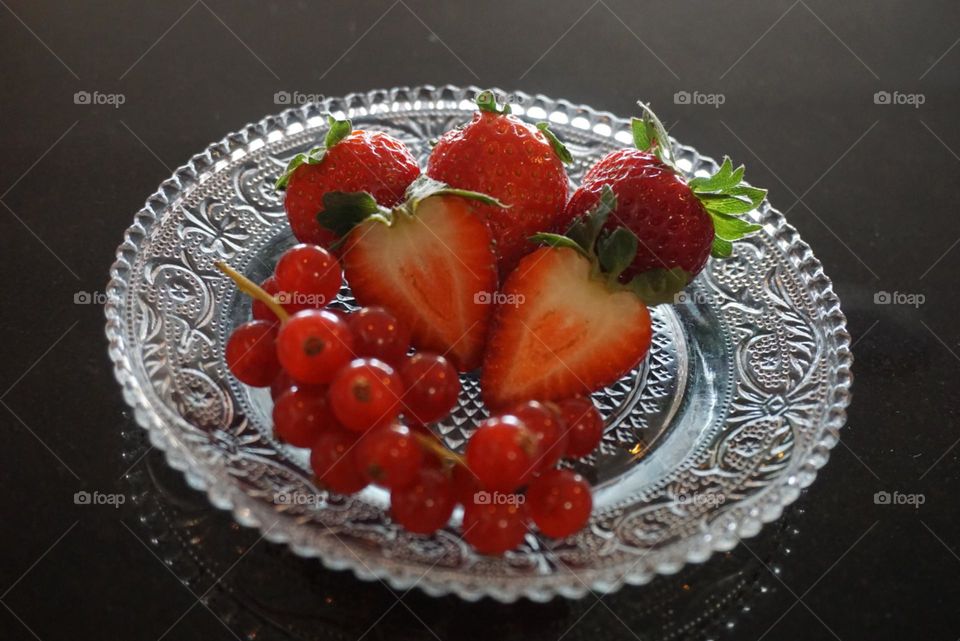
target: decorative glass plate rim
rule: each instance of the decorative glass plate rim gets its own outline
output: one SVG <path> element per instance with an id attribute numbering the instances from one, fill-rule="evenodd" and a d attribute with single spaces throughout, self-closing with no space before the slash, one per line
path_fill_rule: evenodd
<path id="1" fill-rule="evenodd" d="M 307 122 L 326 110 L 314 103 L 288 109 L 250 124 L 212 144 L 174 172 L 147 201 L 125 233 L 111 268 L 105 307 L 108 352 L 125 400 L 134 412 L 135 422 L 147 431 L 151 444 L 163 452 L 169 465 L 183 473 L 190 486 L 206 493 L 213 506 L 230 511 L 239 524 L 259 529 L 266 540 L 287 544 L 296 555 L 318 558 L 328 569 L 349 569 L 363 580 L 381 580 L 402 591 L 420 583 L 420 575 L 396 573 L 396 567 L 372 567 L 342 545 L 321 549 L 296 545 L 288 530 L 299 526 L 293 518 L 279 513 L 261 499 L 251 496 L 216 465 L 209 465 L 192 456 L 189 445 L 177 438 L 167 421 L 178 419 L 166 409 L 155 405 L 132 369 L 123 332 L 124 308 L 129 286 L 130 269 L 141 244 L 164 210 L 176 202 L 179 196 L 201 182 L 201 176 L 240 150 L 249 151 L 252 144 L 263 145 L 270 134 L 314 126 Z M 509 603 L 522 596 L 542 602 L 558 594 L 575 599 L 591 591 L 603 593 L 617 590 L 624 584 L 642 585 L 658 574 L 673 574 L 687 563 L 704 563 L 714 552 L 732 549 L 740 539 L 755 536 L 764 524 L 774 521 L 815 479 L 818 471 L 826 463 L 845 422 L 852 381 L 850 339 L 840 302 L 820 262 L 781 213 L 765 202 L 761 210 L 764 232 L 776 240 L 784 256 L 806 286 L 825 325 L 820 330 L 833 341 L 829 377 L 836 382 L 823 404 L 825 420 L 819 425 L 811 447 L 802 452 L 793 474 L 779 474 L 765 489 L 737 502 L 735 518 L 725 519 L 720 530 L 716 523 L 692 535 L 672 542 L 657 550 L 660 559 L 653 571 L 608 569 L 607 576 L 580 579 L 551 590 L 523 583 L 514 591 L 505 590 L 503 585 L 483 585 L 476 582 L 451 582 L 442 588 L 422 584 L 418 586 L 433 595 L 452 593 L 470 601 L 486 596 Z M 388 103 L 395 105 L 394 96 L 428 96 L 438 102 L 444 94 L 461 95 L 481 91 L 476 87 L 422 85 L 350 94 L 321 103 L 323 107 L 335 102 L 350 110 Z M 511 92 L 520 103 L 541 103 L 549 114 L 557 110 L 578 115 L 590 126 L 607 122 L 611 132 L 628 125 L 628 120 L 606 112 L 540 95 Z M 675 147 L 695 153 L 706 162 L 715 161 L 671 139 Z M 274 526 L 264 529 L 267 516 L 274 518 Z M 275 527 L 286 519 L 285 527 Z"/>

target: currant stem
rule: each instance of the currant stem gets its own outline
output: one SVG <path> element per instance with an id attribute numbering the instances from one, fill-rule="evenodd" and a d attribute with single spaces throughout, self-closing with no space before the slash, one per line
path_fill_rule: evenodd
<path id="1" fill-rule="evenodd" d="M 466 467 L 466 464 L 462 456 L 447 448 L 434 437 L 426 434 L 416 433 L 414 435 L 420 445 L 425 449 L 432 452 L 442 459 L 453 462 L 452 463 Z"/>
<path id="2" fill-rule="evenodd" d="M 235 282 L 238 287 L 242 292 L 263 303 L 273 312 L 283 324 L 289 319 L 290 315 L 276 299 L 251 280 L 244 276 L 222 261 L 216 261 L 214 264 L 217 268 Z"/>

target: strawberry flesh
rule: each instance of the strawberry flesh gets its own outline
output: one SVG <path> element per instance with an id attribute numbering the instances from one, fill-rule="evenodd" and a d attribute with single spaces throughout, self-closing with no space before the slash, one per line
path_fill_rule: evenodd
<path id="1" fill-rule="evenodd" d="M 501 409 L 519 401 L 534 399 L 544 401 L 589 394 L 616 381 L 639 363 L 648 351 L 651 338 L 650 316 L 646 306 L 634 293 L 610 287 L 593 273 L 591 261 L 573 248 L 544 247 L 523 258 L 503 287 L 501 299 L 513 304 L 501 303 L 495 312 L 483 364 L 482 385 L 484 402 L 493 410 Z"/>
<path id="2" fill-rule="evenodd" d="M 496 264 L 490 232 L 474 210 L 477 204 L 457 196 L 433 196 L 419 202 L 414 215 L 399 213 L 394 216 L 390 225 L 375 219 L 368 219 L 357 226 L 347 236 L 343 253 L 344 273 L 359 304 L 384 306 L 412 331 L 412 344 L 418 349 L 438 352 L 451 360 L 462 371 L 468 371 L 480 365 L 489 320 L 493 306 L 487 303 L 497 286 Z"/>

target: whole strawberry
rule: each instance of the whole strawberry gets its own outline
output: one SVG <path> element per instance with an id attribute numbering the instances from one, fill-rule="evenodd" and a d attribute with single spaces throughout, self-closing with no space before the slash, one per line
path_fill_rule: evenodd
<path id="1" fill-rule="evenodd" d="M 741 184 L 744 167 L 734 170 L 729 158 L 725 158 L 719 171 L 711 177 L 699 177 L 687 182 L 667 158 L 669 144 L 662 125 L 646 107 L 644 119 L 633 119 L 634 149 L 623 149 L 608 153 L 590 169 L 568 203 L 556 229 L 564 229 L 596 205 L 605 186 L 610 186 L 617 197 L 617 206 L 607 221 L 608 229 L 624 225 L 639 238 L 639 248 L 633 262 L 622 274 L 625 279 L 654 270 L 682 272 L 688 282 L 703 269 L 709 256 L 725 257 L 730 255 L 733 241 L 760 228 L 743 220 L 742 216 L 757 207 L 764 198 L 766 191 Z"/>
<path id="2" fill-rule="evenodd" d="M 508 206 L 504 208 L 481 206 L 480 210 L 493 234 L 501 276 L 509 273 L 522 256 L 534 249 L 527 237 L 542 230 L 553 229 L 566 201 L 568 181 L 563 164 L 572 160 L 567 150 L 542 122 L 535 131 L 510 113 L 509 105 L 498 109 L 494 95 L 487 90 L 477 96 L 478 111 L 469 124 L 445 133 L 439 140 L 430 154 L 426 174 L 453 187 L 486 193 Z"/>
<path id="3" fill-rule="evenodd" d="M 353 130 L 349 120 L 337 120 L 328 115 L 329 129 L 323 146 L 295 156 L 276 183 L 277 189 L 285 189 L 284 207 L 293 233 L 300 242 L 315 244 L 328 247 L 338 238 L 318 222 L 318 215 L 322 216 L 324 194 L 334 191 L 370 193 L 380 205 L 391 207 L 403 201 L 406 188 L 421 174 L 417 163 L 403 143 L 384 133 Z"/>

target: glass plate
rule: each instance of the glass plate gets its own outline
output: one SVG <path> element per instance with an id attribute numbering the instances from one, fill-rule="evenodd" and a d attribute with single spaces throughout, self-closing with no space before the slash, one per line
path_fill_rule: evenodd
<path id="1" fill-rule="evenodd" d="M 471 601 L 486 596 L 508 603 L 524 596 L 537 601 L 617 590 L 625 583 L 642 584 L 733 546 L 779 516 L 813 480 L 836 443 L 850 397 L 850 340 L 836 294 L 811 250 L 768 202 L 750 215 L 764 230 L 736 246 L 732 259 L 711 262 L 674 305 L 653 309 L 654 345 L 642 366 L 594 397 L 606 418 L 605 440 L 595 454 L 573 465 L 594 483 L 594 511 L 588 528 L 563 541 L 547 541 L 530 534 L 521 548 L 499 559 L 477 555 L 457 536 L 458 513 L 449 528 L 429 537 L 409 534 L 388 519 L 386 493 L 371 487 L 353 498 L 327 494 L 311 482 L 306 451 L 280 444 L 271 434 L 269 393 L 239 385 L 224 367 L 223 346 L 232 328 L 250 316 L 250 303 L 212 264 L 221 259 L 258 281 L 269 274 L 278 255 L 293 242 L 279 196 L 271 186 L 291 156 L 316 144 L 325 135 L 327 112 L 351 118 L 357 128 L 385 131 L 405 142 L 424 165 L 432 139 L 470 118 L 477 87 L 423 87 L 372 91 L 305 105 L 267 118 L 210 146 L 167 179 L 136 216 L 116 254 L 105 306 L 109 352 L 126 399 L 153 445 L 219 508 L 231 510 L 238 523 L 260 529 L 266 540 L 287 544 L 295 553 L 404 591 L 415 586 L 432 595 L 455 594 Z M 548 120 L 576 158 L 569 170 L 573 182 L 603 153 L 632 143 L 628 120 L 559 100 L 513 92 L 513 112 L 526 121 Z M 434 427 L 451 448 L 461 448 L 484 413 L 475 378 L 466 374 L 460 403 L 450 418 Z M 718 165 L 689 147 L 673 143 L 681 170 L 692 176 L 711 173 Z M 350 309 L 353 299 L 344 287 L 337 304 Z"/>

